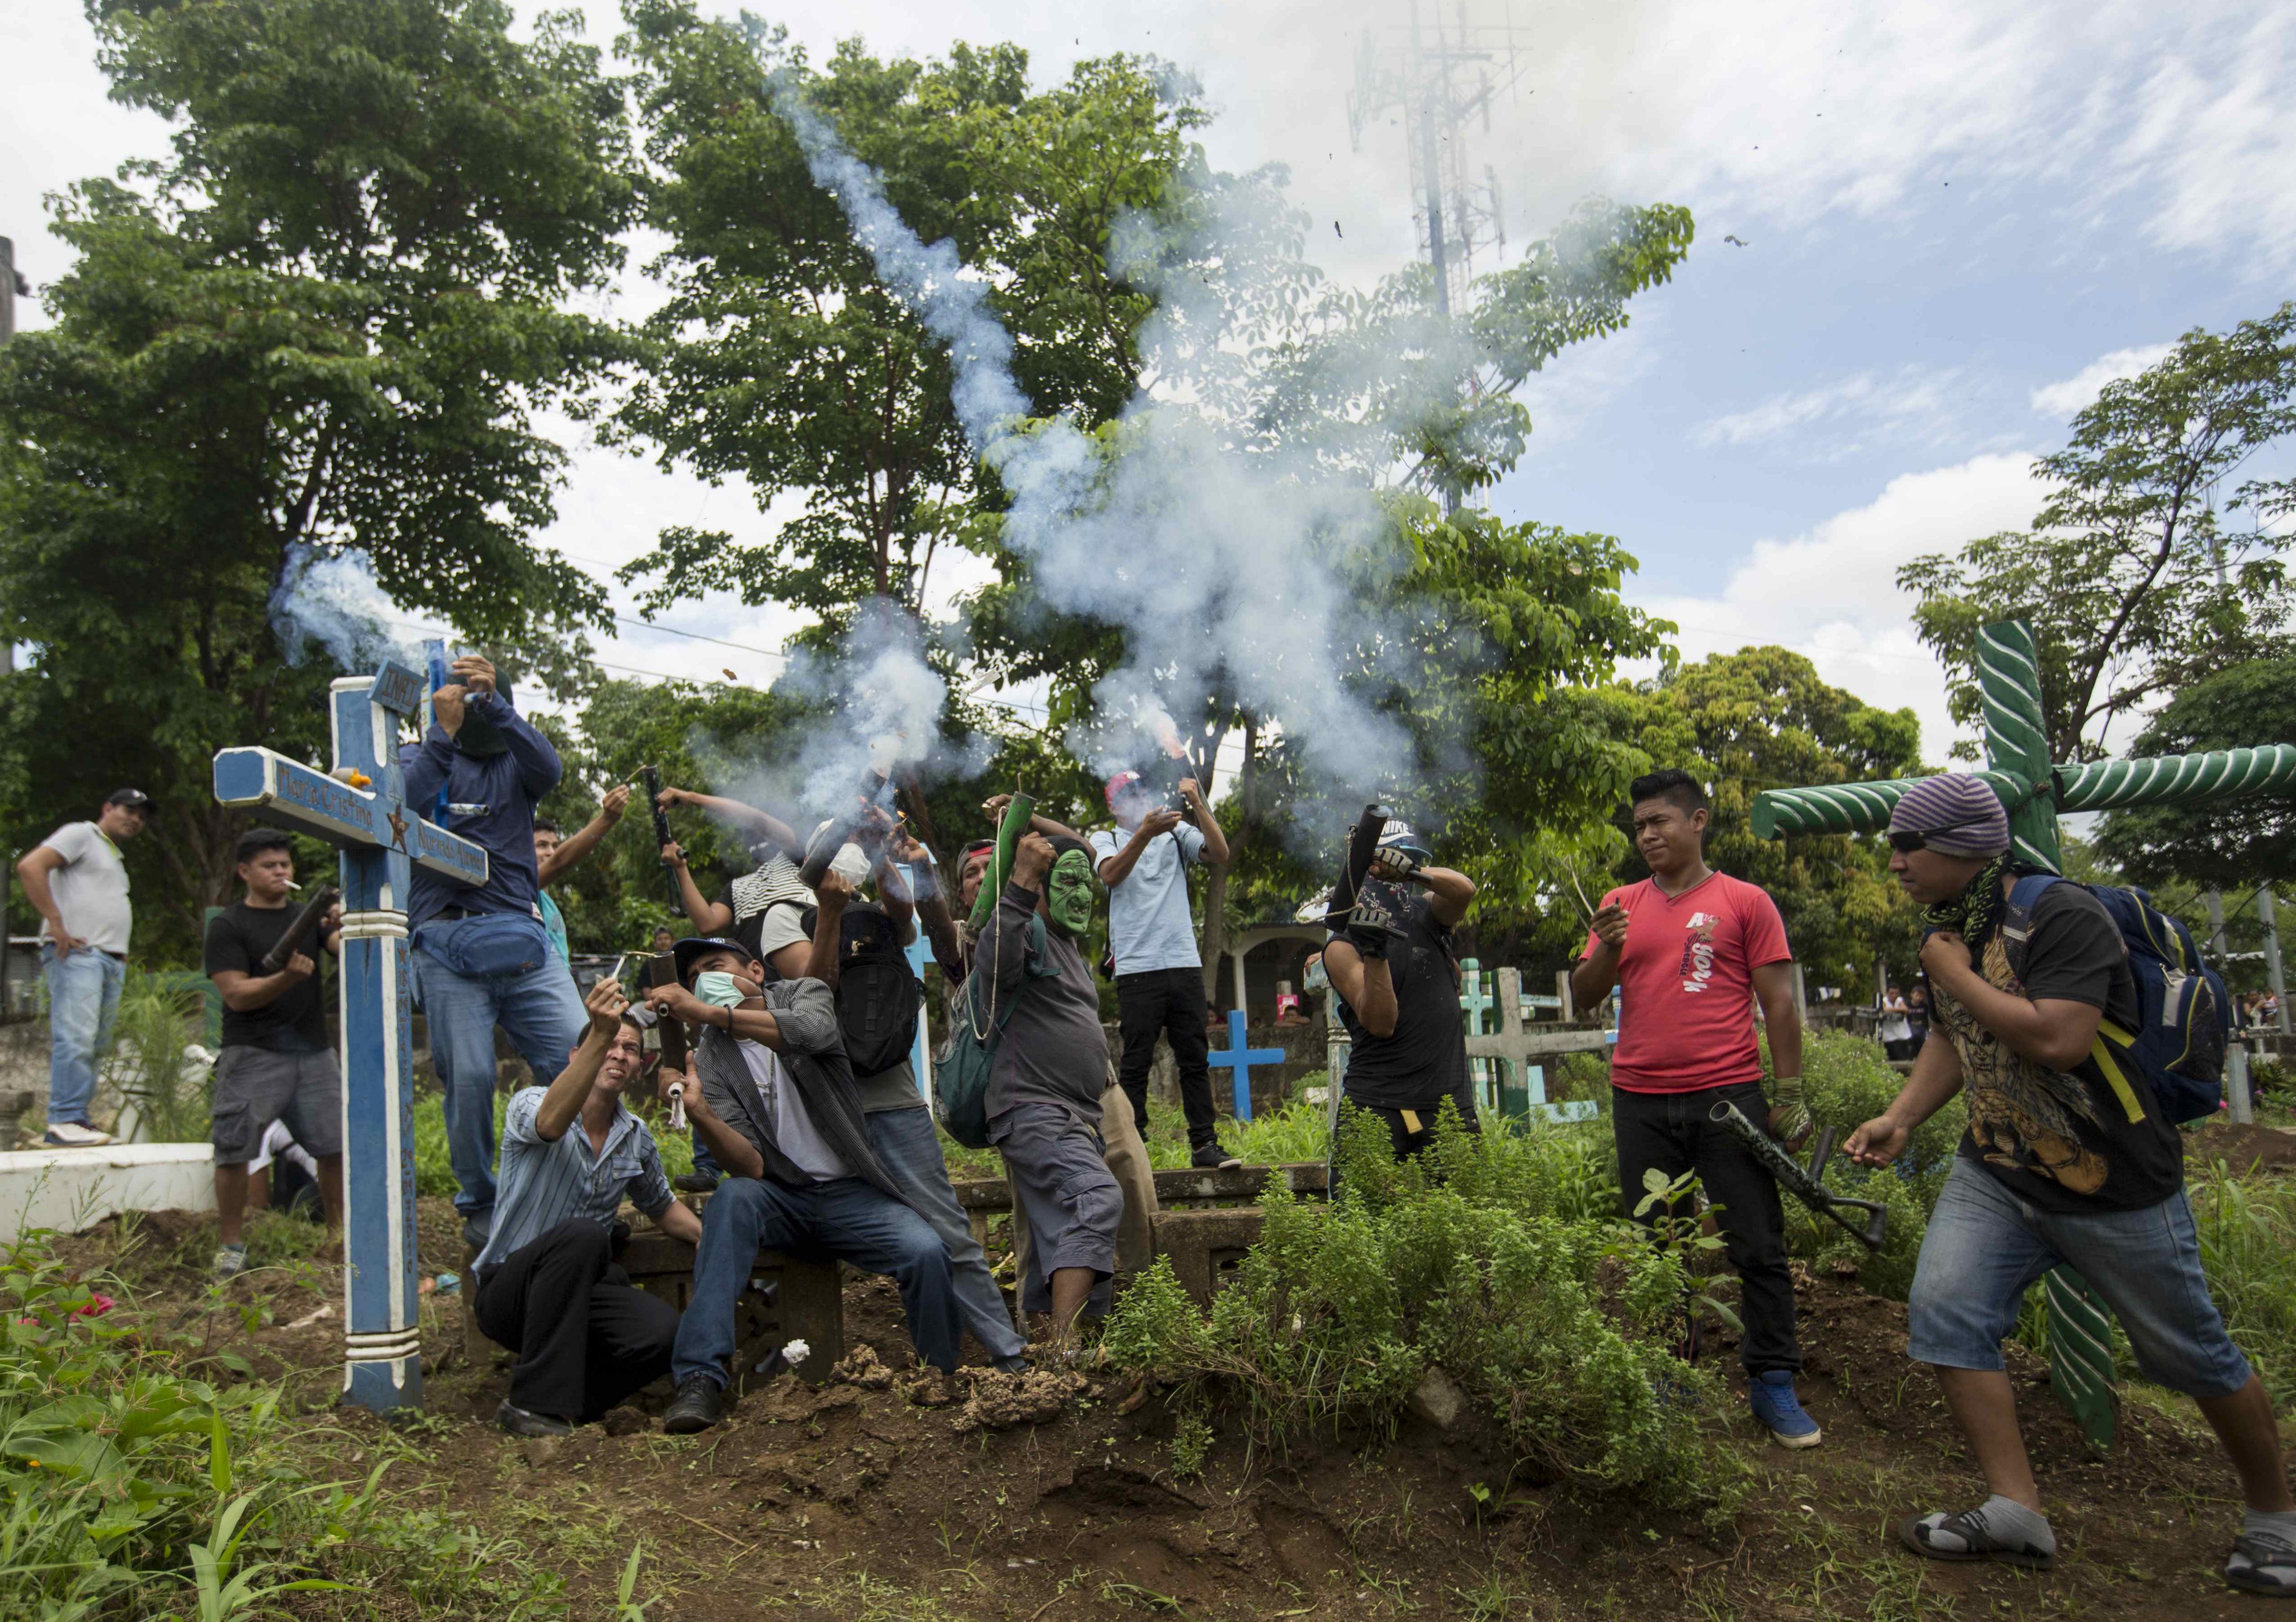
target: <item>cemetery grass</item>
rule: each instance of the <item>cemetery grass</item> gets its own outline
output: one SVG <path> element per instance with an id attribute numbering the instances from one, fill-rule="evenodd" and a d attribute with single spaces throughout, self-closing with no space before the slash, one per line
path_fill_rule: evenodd
<path id="1" fill-rule="evenodd" d="M 337 1324 L 308 1317 L 335 1290 L 314 1228 L 264 1217 L 250 1230 L 257 1269 L 219 1294 L 205 1285 L 212 1222 L 173 1216 L 119 1223 L 53 1244 L 54 1258 L 121 1299 L 99 1323 L 125 1334 L 140 1377 L 158 1370 L 212 1386 L 232 1431 L 234 1496 L 259 1487 L 264 1519 L 242 1559 L 281 1562 L 258 1581 L 316 1575 L 353 1588 L 269 1595 L 271 1613 L 303 1617 L 620 1617 L 740 1618 L 1038 1622 L 1082 1618 L 1735 1618 L 2123 1617 L 2148 1622 L 2245 1614 L 2215 1576 L 2237 1515 L 2228 1471 L 2186 1405 L 2131 1384 L 2120 1444 L 2095 1456 L 2047 1395 L 2039 1359 L 2013 1348 L 2011 1368 L 2065 1556 L 2054 1574 L 1932 1567 L 1895 1549 L 1887 1528 L 1902 1513 L 1969 1503 L 1980 1490 L 1928 1376 L 1904 1359 L 1904 1308 L 1825 1262 L 1802 1267 L 1803 1397 L 1828 1431 L 1823 1449 L 1788 1454 L 1753 1433 L 1726 1331 L 1700 1363 L 1710 1392 L 1688 1420 L 1693 1446 L 1711 1451 L 1730 1502 L 1653 1506 L 1652 1496 L 1539 1479 L 1496 1420 L 1472 1410 L 1447 1433 L 1406 1413 L 1390 1426 L 1345 1413 L 1288 1429 L 1278 1446 L 1250 1405 L 1096 1365 L 1064 1397 L 1008 1402 L 991 1425 L 961 1430 L 957 1409 L 917 1401 L 896 1292 L 882 1280 L 848 1282 L 849 1345 L 872 1347 L 887 1367 L 813 1391 L 784 1377 L 741 1398 L 726 1427 L 693 1438 L 658 1433 L 659 1393 L 562 1443 L 516 1443 L 488 1424 L 506 1377 L 489 1356 L 470 1356 L 455 1305 L 432 1300 L 423 1315 L 429 1416 L 407 1428 L 337 1410 Z M 168 1479 L 193 1487 L 172 1543 L 139 1556 L 141 1583 L 92 1615 L 198 1615 L 181 1550 L 204 1538 L 228 1500 L 208 1481 L 209 1438 L 197 1434 Z M 2235 1180 L 2243 1203 L 2223 1202 L 2226 1266 L 2254 1268 L 2296 1200 L 2269 1176 Z M 423 1271 L 461 1267 L 452 1208 L 426 1197 L 419 1225 Z M 29 1503 L 20 1470 L 7 1502 Z"/>

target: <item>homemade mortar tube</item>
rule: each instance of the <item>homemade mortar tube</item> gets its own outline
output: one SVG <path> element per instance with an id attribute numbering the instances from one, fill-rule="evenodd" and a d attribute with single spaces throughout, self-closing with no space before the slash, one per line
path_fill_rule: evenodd
<path id="1" fill-rule="evenodd" d="M 1834 1143 L 1831 1127 L 1821 1131 L 1808 1170 L 1795 1162 L 1785 1148 L 1727 1100 L 1718 1102 L 1710 1111 L 1709 1119 L 1724 1126 L 1743 1143 L 1777 1184 L 1811 1210 L 1840 1225 L 1870 1250 L 1878 1251 L 1885 1241 L 1886 1208 L 1879 1203 L 1849 1199 L 1827 1191 L 1822 1184 L 1823 1168 Z M 1843 1207 L 1871 1213 L 1864 1228 L 1843 1213 Z"/>
<path id="2" fill-rule="evenodd" d="M 970 916 L 970 922 L 976 930 L 984 927 L 1012 871 L 1017 842 L 1033 819 L 1034 799 L 1026 791 L 1015 790 L 998 830 L 989 872 L 985 874 Z"/>

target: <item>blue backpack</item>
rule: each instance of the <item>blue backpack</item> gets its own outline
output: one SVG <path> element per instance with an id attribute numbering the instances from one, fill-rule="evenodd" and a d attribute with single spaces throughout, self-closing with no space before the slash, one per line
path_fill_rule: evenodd
<path id="1" fill-rule="evenodd" d="M 2221 1084 L 2230 1037 L 2229 997 L 2219 972 L 2205 962 L 2186 926 L 2159 911 L 2143 889 L 2084 884 L 2119 928 L 2136 987 L 2141 1020 L 2136 1031 L 2124 1030 L 2109 1018 L 2102 1021 L 2091 1054 L 2133 1119 L 2138 1118 L 2137 1103 L 2127 1073 L 2136 1069 L 2147 1079 L 2161 1107 L 2172 1121 L 2182 1122 L 2213 1115 L 2221 1103 Z M 2069 881 L 2049 874 L 2020 875 L 2013 885 L 2001 928 L 2012 970 L 2024 979 L 2024 955 L 2035 907 L 2048 887 Z"/>

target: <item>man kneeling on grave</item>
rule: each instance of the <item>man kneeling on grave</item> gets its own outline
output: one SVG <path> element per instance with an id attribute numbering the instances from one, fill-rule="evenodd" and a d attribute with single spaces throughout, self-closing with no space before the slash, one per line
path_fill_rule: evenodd
<path id="1" fill-rule="evenodd" d="M 818 1252 L 897 1280 L 919 1358 L 947 1374 L 955 1368 L 960 1324 L 948 1253 L 922 1216 L 910 1208 L 872 1149 L 832 993 L 818 979 L 780 979 L 736 942 L 690 938 L 674 948 L 680 985 L 651 988 L 646 999 L 657 1011 L 705 1027 L 693 1057 L 701 1108 L 686 1099 L 726 1176 L 705 1208 L 689 1304 L 678 1330 L 673 1371 L 677 1392 L 662 1421 L 668 1433 L 699 1432 L 718 1420 L 735 1341 L 735 1309 L 761 1247 Z"/>
<path id="2" fill-rule="evenodd" d="M 665 1233 L 694 1243 L 702 1235 L 700 1220 L 674 1199 L 648 1126 L 622 1107 L 621 1092 L 644 1062 L 638 1028 L 626 1016 L 627 998 L 611 978 L 598 980 L 585 1001 L 591 1026 L 550 1086 L 529 1086 L 511 1098 L 504 1123 L 496 1219 L 476 1265 L 473 1307 L 481 1331 L 519 1356 L 496 1421 L 513 1435 L 565 1435 L 575 1423 L 594 1420 L 669 1369 L 678 1316 L 675 1307 L 635 1288 L 613 1255 L 627 1231 L 616 1218 L 624 1193 Z"/>

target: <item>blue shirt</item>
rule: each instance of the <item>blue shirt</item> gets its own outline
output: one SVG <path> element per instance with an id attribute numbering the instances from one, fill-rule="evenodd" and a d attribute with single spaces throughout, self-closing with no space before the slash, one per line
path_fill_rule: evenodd
<path id="1" fill-rule="evenodd" d="M 619 1103 L 603 1150 L 594 1153 L 589 1135 L 578 1117 L 555 1142 L 542 1140 L 536 1129 L 537 1112 L 548 1089 L 537 1085 L 515 1094 L 505 1111 L 494 1220 L 488 1244 L 473 1266 L 478 1272 L 496 1265 L 559 1224 L 580 1217 L 610 1227 L 626 1194 L 647 1216 L 659 1217 L 674 1200 L 649 1128 Z"/>
<path id="2" fill-rule="evenodd" d="M 464 700 L 469 710 L 495 725 L 507 747 L 503 754 L 479 759 L 459 750 L 442 727 L 431 724 L 422 742 L 401 747 L 406 803 L 429 819 L 443 782 L 451 807 L 443 827 L 485 848 L 489 858 L 489 879 L 483 887 L 464 887 L 415 866 L 410 888 L 409 930 L 427 922 L 447 906 L 460 906 L 472 913 L 512 913 L 538 918 L 538 868 L 533 848 L 534 807 L 559 782 L 563 768 L 554 747 L 497 692 L 471 692 Z"/>
<path id="3" fill-rule="evenodd" d="M 570 969 L 570 950 L 568 934 L 562 913 L 552 897 L 545 891 L 538 893 L 538 905 L 541 921 L 552 948 L 564 964 Z"/>
<path id="4" fill-rule="evenodd" d="M 1110 935 L 1118 975 L 1201 966 L 1187 890 L 1185 867 L 1201 860 L 1205 837 L 1193 824 L 1183 822 L 1168 833 L 1151 839 L 1126 878 L 1110 889 Z M 1129 831 L 1103 830 L 1089 836 L 1097 865 L 1116 856 L 1133 837 Z"/>

